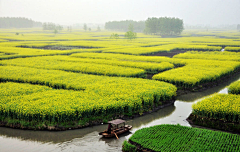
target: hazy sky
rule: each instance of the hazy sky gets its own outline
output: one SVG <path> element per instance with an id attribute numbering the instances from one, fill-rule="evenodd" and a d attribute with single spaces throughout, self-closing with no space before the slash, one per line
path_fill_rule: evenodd
<path id="1" fill-rule="evenodd" d="M 176 17 L 183 19 L 184 23 L 193 25 L 198 24 L 209 24 L 213 25 L 226 24 L 240 24 L 240 0 L 0 0 L 0 17 L 23 17 L 30 18 L 36 21 L 60 23 L 65 25 L 77 23 L 104 23 L 108 21 L 132 19 L 133 20 L 145 20 L 149 17 Z"/>

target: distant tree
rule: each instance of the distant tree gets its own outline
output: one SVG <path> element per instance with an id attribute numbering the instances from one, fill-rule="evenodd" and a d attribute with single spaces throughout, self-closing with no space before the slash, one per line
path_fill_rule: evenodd
<path id="1" fill-rule="evenodd" d="M 42 28 L 43 26 L 43 30 L 47 30 L 47 23 L 43 23 Z"/>
<path id="2" fill-rule="evenodd" d="M 134 31 L 137 32 L 143 32 L 143 31 L 145 28 L 145 21 L 136 21 L 130 20 L 126 20 L 124 21 L 114 21 L 106 22 L 105 25 L 105 29 L 110 30 L 118 31 L 122 31 L 126 32 L 129 31 L 129 24 L 132 24 L 134 27 Z"/>
<path id="3" fill-rule="evenodd" d="M 154 17 L 152 18 L 148 18 L 146 22 L 145 21 L 145 26 L 144 33 L 147 34 L 156 34 L 157 33 L 158 19 Z"/>
<path id="4" fill-rule="evenodd" d="M 56 25 L 55 29 L 57 29 L 59 31 L 63 30 L 63 26 L 60 25 Z"/>
<path id="5" fill-rule="evenodd" d="M 116 33 L 112 33 L 110 37 L 112 39 L 117 39 L 115 40 L 119 39 L 119 35 Z"/>
<path id="6" fill-rule="evenodd" d="M 154 18 L 148 18 L 145 23 L 145 28 L 144 33 L 147 34 L 159 34 L 163 36 L 180 35 L 183 30 L 183 20 L 181 20 L 177 18 L 159 17 L 161 18 L 152 17 Z"/>
<path id="7" fill-rule="evenodd" d="M 134 32 L 134 26 L 131 24 L 129 24 L 128 31 L 130 31 Z"/>
<path id="8" fill-rule="evenodd" d="M 89 31 L 91 31 L 91 28 L 88 28 Z"/>
<path id="9" fill-rule="evenodd" d="M 134 28 L 132 24 L 129 24 L 128 30 L 125 34 L 125 38 L 129 39 L 130 40 L 135 39 L 137 37 L 137 33 L 133 32 Z"/>
<path id="10" fill-rule="evenodd" d="M 0 28 L 25 28 L 40 27 L 42 26 L 42 23 L 40 22 L 36 22 L 30 19 L 19 17 L 0 17 Z"/>
<path id="11" fill-rule="evenodd" d="M 83 30 L 84 29 L 86 32 L 87 30 L 87 24 L 84 24 Z"/>
<path id="12" fill-rule="evenodd" d="M 56 28 L 54 31 L 54 34 L 57 34 L 58 32 L 58 30 Z"/>
<path id="13" fill-rule="evenodd" d="M 72 31 L 72 27 L 70 26 L 68 26 L 67 29 L 70 33 Z"/>
<path id="14" fill-rule="evenodd" d="M 100 27 L 98 25 L 97 30 L 97 31 L 101 31 Z"/>
<path id="15" fill-rule="evenodd" d="M 240 32 L 240 24 L 237 25 L 237 30 L 239 30 Z"/>
<path id="16" fill-rule="evenodd" d="M 129 39 L 130 40 L 134 39 L 138 36 L 137 35 L 135 32 L 129 31 L 125 33 L 125 38 Z"/>
<path id="17" fill-rule="evenodd" d="M 43 30 L 53 30 L 53 31 L 57 30 L 58 32 L 62 30 L 63 28 L 63 26 L 54 24 L 55 23 L 43 23 L 42 28 L 43 26 Z"/>

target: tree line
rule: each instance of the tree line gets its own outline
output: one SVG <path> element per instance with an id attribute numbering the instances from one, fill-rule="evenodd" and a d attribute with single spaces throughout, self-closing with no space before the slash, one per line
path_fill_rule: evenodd
<path id="1" fill-rule="evenodd" d="M 33 21 L 33 20 L 21 17 L 0 17 L 0 28 L 25 28 L 40 27 L 42 26 L 42 23 L 40 22 Z"/>
<path id="2" fill-rule="evenodd" d="M 179 19 L 180 18 L 162 17 L 158 18 L 154 17 L 151 18 L 149 18 L 145 21 L 138 21 L 140 22 L 130 20 L 122 21 L 113 21 L 105 23 L 105 29 L 109 30 L 128 31 L 128 29 L 129 25 L 133 25 L 135 33 L 136 32 L 143 32 L 146 34 L 153 34 L 165 36 L 180 35 L 184 28 L 183 25 L 183 20 Z"/>
<path id="3" fill-rule="evenodd" d="M 134 27 L 134 31 L 137 32 L 143 32 L 143 31 L 145 27 L 145 21 L 136 21 L 130 20 L 127 20 L 123 21 L 110 21 L 105 23 L 105 29 L 110 30 L 124 31 L 124 32 L 128 31 L 128 29 L 129 25 L 133 25 Z"/>
<path id="4" fill-rule="evenodd" d="M 184 28 L 183 27 L 183 20 L 179 19 L 180 18 L 163 17 L 158 18 L 152 17 L 154 18 L 148 18 L 145 23 L 146 24 L 146 28 L 144 29 L 144 33 L 149 34 L 158 34 L 164 36 L 180 35 Z"/>
<path id="5" fill-rule="evenodd" d="M 133 39 L 137 38 L 137 33 L 132 31 L 134 31 L 134 28 L 132 24 L 129 24 L 128 30 L 125 34 L 124 37 L 129 40 L 133 40 Z M 119 35 L 116 33 L 112 33 L 112 36 L 111 34 L 110 39 L 115 39 L 115 40 L 119 39 Z"/>
<path id="6" fill-rule="evenodd" d="M 59 31 L 63 29 L 63 26 L 52 23 L 43 23 L 42 28 L 43 26 L 43 30 L 58 30 Z"/>

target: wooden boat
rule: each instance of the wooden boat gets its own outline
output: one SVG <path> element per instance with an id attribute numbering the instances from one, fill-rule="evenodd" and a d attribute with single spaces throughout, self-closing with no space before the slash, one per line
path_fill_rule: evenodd
<path id="1" fill-rule="evenodd" d="M 108 121 L 108 125 L 109 124 L 113 126 L 111 129 L 111 133 L 108 132 L 108 129 L 107 129 L 104 131 L 99 133 L 99 135 L 103 135 L 101 136 L 108 138 L 117 136 L 116 137 L 118 138 L 117 134 L 118 135 L 119 135 L 123 133 L 127 132 L 132 129 L 132 126 L 128 125 L 125 125 L 125 121 L 121 119 L 115 119 L 117 120 Z"/>

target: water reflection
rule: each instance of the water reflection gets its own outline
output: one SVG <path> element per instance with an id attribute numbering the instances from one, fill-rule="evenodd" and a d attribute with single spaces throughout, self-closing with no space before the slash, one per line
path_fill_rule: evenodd
<path id="1" fill-rule="evenodd" d="M 54 143 L 58 143 L 62 142 L 69 141 L 75 138 L 79 138 L 83 137 L 87 134 L 94 132 L 100 132 L 108 128 L 106 124 L 103 125 L 93 126 L 91 127 L 80 129 L 64 131 L 40 131 L 24 130 L 16 129 L 1 127 L 0 131 L 0 135 L 2 136 L 11 137 L 17 138 L 21 140 L 27 140 L 36 141 L 44 143 L 48 143 L 49 142 Z M 137 128 L 143 124 L 147 124 L 156 119 L 160 119 L 169 116 L 176 109 L 174 105 L 173 105 L 162 109 L 161 109 L 156 112 L 151 113 L 144 116 L 133 119 L 127 120 L 127 124 L 129 124 Z"/>
<path id="2" fill-rule="evenodd" d="M 237 75 L 230 80 L 222 83 L 215 87 L 199 92 L 193 92 L 188 94 L 182 95 L 177 98 L 177 100 L 180 100 L 186 102 L 193 102 L 197 100 L 210 95 L 216 93 L 226 93 L 228 92 L 226 87 L 230 85 L 232 83 L 238 80 L 239 80 L 240 74 Z"/>
<path id="3" fill-rule="evenodd" d="M 128 140 L 125 137 L 131 133 L 127 133 L 119 136 L 119 139 L 114 138 L 106 139 L 108 138 L 103 138 L 100 136 L 98 136 L 98 132 L 96 131 L 93 132 L 88 134 L 81 138 L 75 138 L 70 141 L 69 141 L 59 144 L 58 149 L 57 147 L 56 151 L 61 151 L 65 152 L 74 151 L 89 152 L 94 151 L 121 151 L 121 147 L 124 140 Z"/>
<path id="4" fill-rule="evenodd" d="M 158 119 L 162 119 L 166 117 L 168 117 L 173 113 L 176 108 L 174 105 L 172 105 L 167 107 L 166 107 L 157 111 L 140 117 L 132 119 L 127 121 L 127 124 L 132 125 L 134 130 L 134 128 L 137 128 L 141 128 L 139 127 L 144 126 Z"/>
<path id="5" fill-rule="evenodd" d="M 27 140 L 36 141 L 44 143 L 50 143 L 48 142 L 54 143 L 58 143 L 67 141 L 71 140 L 75 138 L 79 138 L 83 137 L 87 134 L 97 131 L 99 132 L 106 129 L 107 127 L 107 125 L 98 125 L 100 126 L 95 126 L 86 128 L 73 130 L 63 131 L 40 131 L 24 130 L 8 128 L 1 127 L 0 131 L 0 135 L 3 136 L 8 137 L 12 137 L 16 138 L 20 140 Z"/>
<path id="6" fill-rule="evenodd" d="M 190 93 L 186 95 L 179 96 L 173 105 L 149 114 L 133 119 L 127 120 L 127 124 L 134 126 L 130 132 L 123 135 L 119 136 L 119 139 L 114 138 L 106 139 L 98 135 L 98 133 L 106 129 L 108 125 L 100 125 L 81 129 L 64 131 L 60 132 L 22 130 L 0 127 L 0 151 L 26 151 L 24 152 L 33 151 L 85 151 L 89 152 L 90 151 L 121 151 L 121 147 L 124 140 L 126 140 L 136 131 L 142 128 L 162 124 L 180 124 L 186 126 L 190 126 L 186 119 L 192 111 L 192 104 L 197 102 L 203 98 L 210 95 L 218 92 L 223 93 L 227 93 L 227 89 L 225 87 L 229 85 L 233 82 L 239 79 L 240 74 L 229 81 L 222 84 L 206 91 Z"/>
<path id="7" fill-rule="evenodd" d="M 58 150 L 61 151 L 65 152 L 72 151 L 87 151 L 85 152 L 94 151 L 116 151 L 120 150 L 121 144 L 125 139 L 120 138 L 119 140 L 112 139 L 112 140 L 108 142 L 108 143 L 102 140 L 99 139 L 102 137 L 98 136 L 98 131 L 94 131 L 94 132 L 87 134 L 84 137 L 80 138 L 75 138 L 70 141 L 59 144 L 59 146 Z"/>

